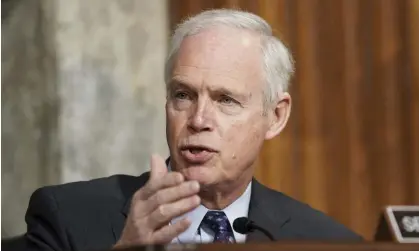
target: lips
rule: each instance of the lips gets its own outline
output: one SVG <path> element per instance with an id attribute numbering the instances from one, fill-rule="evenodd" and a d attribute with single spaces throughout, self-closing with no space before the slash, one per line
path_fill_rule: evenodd
<path id="1" fill-rule="evenodd" d="M 202 145 L 185 145 L 180 147 L 181 156 L 189 163 L 192 164 L 202 164 L 208 161 L 215 155 L 217 151 L 214 149 L 210 147 Z"/>

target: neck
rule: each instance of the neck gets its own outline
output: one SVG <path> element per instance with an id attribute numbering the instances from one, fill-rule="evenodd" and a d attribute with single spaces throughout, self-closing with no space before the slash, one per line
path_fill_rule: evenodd
<path id="1" fill-rule="evenodd" d="M 208 187 L 201 189 L 199 195 L 201 199 L 201 204 L 207 208 L 211 210 L 221 210 L 227 207 L 240 197 L 245 191 L 248 185 L 251 181 L 252 177 L 246 178 L 234 183 L 238 183 L 233 185 L 231 183 L 225 186 L 216 185 L 218 187 Z"/>

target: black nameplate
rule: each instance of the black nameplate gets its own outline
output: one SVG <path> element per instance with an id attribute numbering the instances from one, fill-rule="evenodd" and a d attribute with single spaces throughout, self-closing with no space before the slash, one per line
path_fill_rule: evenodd
<path id="1" fill-rule="evenodd" d="M 386 208 L 386 217 L 388 222 L 392 229 L 393 234 L 396 240 L 401 243 L 419 243 L 419 206 L 390 206 Z"/>

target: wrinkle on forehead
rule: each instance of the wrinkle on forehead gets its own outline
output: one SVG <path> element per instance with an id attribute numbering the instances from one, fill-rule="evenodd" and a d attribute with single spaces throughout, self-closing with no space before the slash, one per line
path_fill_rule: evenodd
<path id="1" fill-rule="evenodd" d="M 172 79 L 188 82 L 193 82 L 195 81 L 190 79 L 192 74 L 187 74 L 192 71 L 196 77 L 201 79 L 210 74 L 215 78 L 230 79 L 239 82 L 243 82 L 249 78 L 247 77 L 258 77 L 256 72 L 249 72 L 245 77 L 241 71 L 236 71 L 235 69 L 229 68 L 213 71 L 214 69 L 210 67 L 200 67 L 189 65 L 183 64 L 185 65 L 180 65 L 174 70 Z M 198 70 L 200 71 L 195 71 Z"/>
<path id="2" fill-rule="evenodd" d="M 260 37 L 256 34 L 248 31 L 236 29 L 228 27 L 214 27 L 203 31 L 195 35 L 188 37 L 183 41 L 176 61 L 175 59 L 174 75 L 185 70 L 188 71 L 194 68 L 202 72 L 201 74 L 210 72 L 215 75 L 223 75 L 223 77 L 228 77 L 240 80 L 244 79 L 255 81 L 256 79 L 261 80 L 262 70 L 262 55 L 260 47 Z"/>

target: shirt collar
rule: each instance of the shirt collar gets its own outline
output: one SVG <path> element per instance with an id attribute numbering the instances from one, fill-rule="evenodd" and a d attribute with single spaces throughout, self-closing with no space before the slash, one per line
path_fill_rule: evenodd
<path id="1" fill-rule="evenodd" d="M 237 199 L 231 204 L 223 210 L 224 212 L 227 216 L 231 225 L 232 226 L 235 219 L 239 218 L 240 217 L 248 217 L 248 213 L 250 200 L 251 196 L 251 190 L 252 182 L 249 182 L 249 183 L 244 193 Z M 241 234 L 233 230 L 236 241 L 243 240 L 245 239 L 245 235 Z"/>
<path id="2" fill-rule="evenodd" d="M 189 243 L 194 242 L 194 238 L 202 221 L 202 220 L 209 209 L 202 205 L 200 205 L 193 210 L 173 219 L 170 224 L 173 224 L 177 222 L 186 217 L 192 222 L 188 229 L 179 235 L 178 238 L 181 243 Z M 240 217 L 248 217 L 249 206 L 251 195 L 251 190 L 252 182 L 249 182 L 248 186 L 243 194 L 231 204 L 222 210 L 228 218 L 231 225 L 233 225 L 234 220 Z M 237 242 L 242 242 L 245 240 L 246 236 L 237 232 L 233 230 L 234 236 Z M 168 170 L 171 171 L 170 161 L 168 164 Z"/>
<path id="3" fill-rule="evenodd" d="M 173 224 L 177 222 L 186 217 L 192 222 L 188 229 L 179 235 L 178 237 L 181 243 L 190 243 L 194 241 L 195 236 L 202 221 L 205 215 L 209 210 L 209 209 L 202 205 L 199 205 L 198 207 L 191 211 L 184 214 L 184 215 L 175 218 L 170 222 Z M 228 218 L 231 225 L 232 226 L 235 219 L 242 217 L 248 217 L 248 213 L 251 194 L 251 187 L 252 183 L 250 182 L 247 187 L 244 193 L 230 205 L 221 211 L 225 213 Z M 234 236 L 237 242 L 243 242 L 247 236 L 237 232 L 233 230 Z"/>

